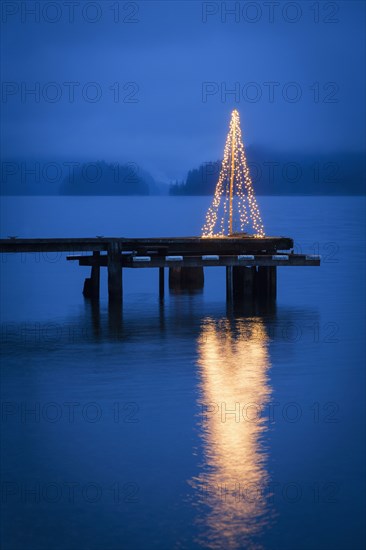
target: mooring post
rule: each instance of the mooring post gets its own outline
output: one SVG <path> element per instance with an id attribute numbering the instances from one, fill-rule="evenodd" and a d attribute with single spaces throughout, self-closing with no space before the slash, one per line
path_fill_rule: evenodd
<path id="1" fill-rule="evenodd" d="M 269 268 L 261 266 L 257 268 L 255 289 L 256 295 L 256 297 L 259 299 L 267 297 L 268 293 L 268 269 Z"/>
<path id="2" fill-rule="evenodd" d="M 108 248 L 108 293 L 110 301 L 122 301 L 122 260 L 120 252 L 118 242 L 112 242 Z"/>
<path id="3" fill-rule="evenodd" d="M 255 288 L 256 294 L 258 298 L 266 298 L 275 299 L 277 291 L 277 277 L 276 266 L 266 267 L 258 267 L 256 277 Z"/>
<path id="4" fill-rule="evenodd" d="M 238 304 L 241 302 L 249 303 L 255 296 L 259 299 L 275 300 L 276 296 L 276 288 L 277 274 L 275 266 L 265 267 L 226 266 L 226 293 L 228 302 L 234 302 Z"/>
<path id="5" fill-rule="evenodd" d="M 100 294 L 100 251 L 93 251 L 92 265 L 91 270 L 91 274 L 90 278 L 86 278 L 84 282 L 83 294 L 87 298 L 94 299 L 98 299 Z"/>
<path id="6" fill-rule="evenodd" d="M 228 302 L 231 302 L 233 298 L 233 267 L 231 266 L 227 266 L 226 269 L 226 297 Z"/>
<path id="7" fill-rule="evenodd" d="M 160 299 L 162 299 L 164 298 L 164 294 L 165 276 L 165 272 L 164 267 L 160 267 L 159 270 L 159 295 Z"/>
<path id="8" fill-rule="evenodd" d="M 247 300 L 252 298 L 254 294 L 254 287 L 255 267 L 237 266 L 233 266 L 233 296 L 234 300 Z"/>
<path id="9" fill-rule="evenodd" d="M 96 298 L 99 298 L 100 292 L 100 265 L 99 261 L 100 257 L 100 252 L 98 251 L 93 251 L 93 262 L 94 262 L 91 269 L 91 284 L 92 296 Z"/>
<path id="10" fill-rule="evenodd" d="M 276 266 L 268 267 L 269 271 L 269 280 L 270 278 L 269 285 L 269 291 L 271 298 L 276 299 L 277 295 L 277 268 Z"/>
<path id="11" fill-rule="evenodd" d="M 169 269 L 169 289 L 177 292 L 184 291 L 194 291 L 201 290 L 204 285 L 204 267 L 174 267 Z"/>

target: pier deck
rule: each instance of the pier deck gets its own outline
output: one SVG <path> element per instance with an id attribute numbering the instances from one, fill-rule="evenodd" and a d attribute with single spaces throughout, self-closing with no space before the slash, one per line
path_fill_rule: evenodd
<path id="1" fill-rule="evenodd" d="M 209 238 L 192 237 L 150 238 L 124 238 L 99 236 L 92 238 L 79 238 L 23 239 L 12 237 L 0 240 L 0 253 L 34 253 L 63 252 L 70 253 L 66 260 L 78 261 L 80 266 L 91 266 L 91 276 L 85 280 L 83 292 L 87 298 L 99 298 L 100 267 L 108 267 L 108 291 L 110 300 L 122 300 L 122 269 L 127 268 L 159 268 L 159 295 L 164 296 L 164 278 L 165 268 L 169 268 L 169 284 L 171 288 L 202 288 L 204 280 L 204 267 L 226 267 L 227 299 L 237 299 L 250 296 L 268 296 L 272 298 L 276 297 L 277 266 L 320 266 L 320 256 L 297 254 L 293 253 L 293 239 L 286 237 L 268 237 L 258 238 L 247 235 L 236 235 L 231 237 Z"/>
<path id="2" fill-rule="evenodd" d="M 83 238 L 47 238 L 25 239 L 12 237 L 5 239 L 0 239 L 0 252 L 18 253 L 23 252 L 49 252 L 108 251 L 111 247 L 116 248 L 121 252 L 134 250 L 138 254 L 145 254 L 150 251 L 163 254 L 188 254 L 192 255 L 213 254 L 229 254 L 266 251 L 274 253 L 278 250 L 290 250 L 293 246 L 293 240 L 286 237 L 272 237 L 256 238 L 252 236 L 243 236 L 239 237 L 205 238 L 195 237 L 131 238 L 105 237 Z"/>

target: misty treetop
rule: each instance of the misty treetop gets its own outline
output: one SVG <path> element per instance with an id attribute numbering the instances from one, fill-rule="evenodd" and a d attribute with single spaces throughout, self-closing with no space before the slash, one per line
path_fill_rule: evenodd
<path id="1" fill-rule="evenodd" d="M 136 163 L 132 162 L 122 164 L 116 163 L 107 163 L 103 161 L 82 162 L 74 161 L 46 161 L 42 162 L 30 160 L 10 160 L 1 162 L 1 174 L 0 187 L 1 195 L 17 196 L 26 195 L 118 195 L 146 195 L 158 193 L 157 185 L 153 177 Z"/>
<path id="2" fill-rule="evenodd" d="M 150 195 L 149 185 L 139 167 L 136 163 L 118 164 L 119 163 L 109 164 L 102 161 L 91 163 L 86 163 L 74 169 L 63 181 L 60 188 L 60 194 L 67 195 Z"/>

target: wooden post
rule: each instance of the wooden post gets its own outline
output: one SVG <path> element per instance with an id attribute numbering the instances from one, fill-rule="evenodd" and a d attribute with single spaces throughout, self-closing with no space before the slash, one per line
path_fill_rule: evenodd
<path id="1" fill-rule="evenodd" d="M 267 297 L 267 288 L 268 290 L 267 281 L 268 272 L 266 267 L 259 267 L 257 268 L 256 279 L 256 284 L 255 286 L 256 296 L 259 300 L 260 299 Z"/>
<path id="2" fill-rule="evenodd" d="M 110 298 L 108 305 L 108 315 L 109 335 L 115 339 L 120 339 L 123 335 L 123 328 L 122 305 L 122 300 L 111 300 Z"/>
<path id="3" fill-rule="evenodd" d="M 179 292 L 183 290 L 189 290 L 193 291 L 202 289 L 204 285 L 204 267 L 175 267 L 173 268 L 169 268 L 169 287 L 171 290 Z"/>
<path id="4" fill-rule="evenodd" d="M 244 276 L 244 297 L 253 299 L 254 297 L 255 290 L 254 289 L 256 272 L 256 268 L 254 267 L 247 267 L 243 269 L 245 269 Z"/>
<path id="5" fill-rule="evenodd" d="M 270 283 L 270 287 L 269 291 L 271 298 L 276 299 L 277 295 L 277 266 L 273 266 L 268 268 L 269 269 Z"/>
<path id="6" fill-rule="evenodd" d="M 159 270 L 159 297 L 160 299 L 164 299 L 164 295 L 165 277 L 165 272 L 164 267 L 160 267 Z"/>
<path id="7" fill-rule="evenodd" d="M 118 245 L 118 243 L 111 243 L 108 249 L 108 289 L 109 301 L 122 301 L 122 260 Z"/>
<path id="8" fill-rule="evenodd" d="M 231 266 L 227 266 L 226 269 L 226 297 L 228 302 L 231 302 L 233 299 L 233 267 Z"/>
<path id="9" fill-rule="evenodd" d="M 84 282 L 83 294 L 86 298 L 95 299 L 99 299 L 100 291 L 100 251 L 93 251 L 93 263 L 91 269 L 91 274 L 90 278 L 86 278 Z"/>
<path id="10" fill-rule="evenodd" d="M 268 267 L 264 267 L 260 266 L 257 271 L 255 289 L 256 295 L 259 299 L 264 298 L 269 299 L 276 299 L 276 287 L 277 275 L 275 266 Z"/>
<path id="11" fill-rule="evenodd" d="M 233 294 L 234 300 L 247 300 L 252 298 L 254 294 L 254 289 L 255 267 L 237 266 L 233 266 Z"/>

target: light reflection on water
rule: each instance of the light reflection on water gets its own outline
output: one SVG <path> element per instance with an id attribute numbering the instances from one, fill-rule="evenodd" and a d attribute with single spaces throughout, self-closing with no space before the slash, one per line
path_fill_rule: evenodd
<path id="1" fill-rule="evenodd" d="M 263 433 L 266 429 L 265 420 L 258 414 L 268 402 L 271 394 L 268 378 L 270 363 L 266 328 L 261 318 L 237 319 L 224 318 L 218 319 L 207 317 L 202 322 L 201 333 L 198 341 L 200 402 L 202 409 L 201 435 L 204 449 L 204 461 L 200 475 L 193 480 L 193 485 L 198 491 L 201 503 L 207 510 L 201 519 L 203 524 L 202 543 L 211 548 L 243 548 L 259 548 L 252 539 L 261 532 L 269 519 L 268 505 L 262 490 L 268 483 L 268 473 L 266 469 L 267 454 L 262 442 Z"/>

